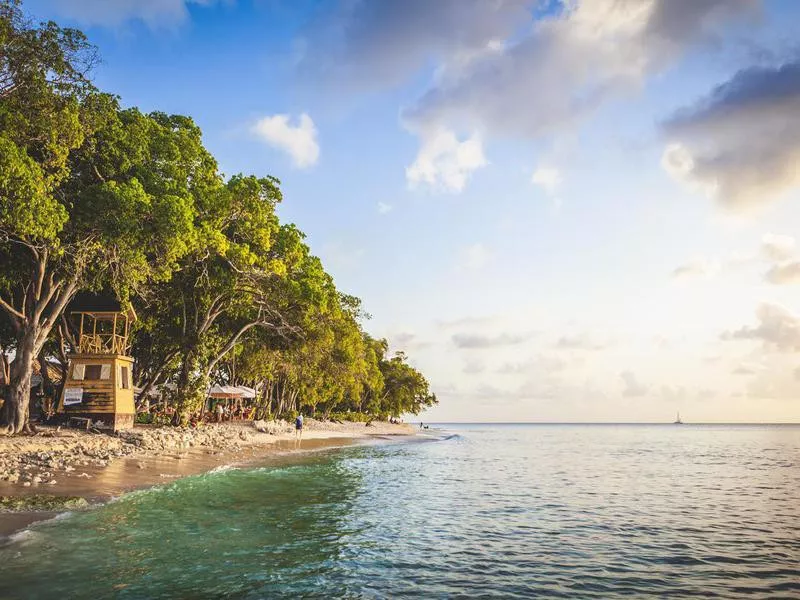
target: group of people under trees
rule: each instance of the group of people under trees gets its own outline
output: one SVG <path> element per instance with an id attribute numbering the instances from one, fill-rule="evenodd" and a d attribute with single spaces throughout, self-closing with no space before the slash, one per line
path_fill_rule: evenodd
<path id="1" fill-rule="evenodd" d="M 8 369 L 0 421 L 11 434 L 29 430 L 32 365 L 56 359 L 66 369 L 66 355 L 75 348 L 75 327 L 65 310 L 77 293 L 82 290 L 113 292 L 121 302 L 132 304 L 138 316 L 133 332 L 134 382 L 145 400 L 153 389 L 161 389 L 175 424 L 185 424 L 200 413 L 212 382 L 243 383 L 259 391 L 252 410 L 260 418 L 298 412 L 325 417 L 338 413 L 357 413 L 385 417 L 417 412 L 437 402 L 424 376 L 409 364 L 404 353 L 389 354 L 387 341 L 370 337 L 361 326 L 366 316 L 358 299 L 338 290 L 294 223 L 280 223 L 275 208 L 283 199 L 278 178 L 240 174 L 224 178 L 213 156 L 203 146 L 200 129 L 189 117 L 122 107 L 119 98 L 96 88 L 90 77 L 99 55 L 81 32 L 51 23 L 34 24 L 26 17 L 18 0 L 0 0 L 0 352 Z"/>

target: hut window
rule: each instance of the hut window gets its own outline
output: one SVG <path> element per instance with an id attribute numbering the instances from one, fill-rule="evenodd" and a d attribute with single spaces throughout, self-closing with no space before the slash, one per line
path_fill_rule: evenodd
<path id="1" fill-rule="evenodd" d="M 119 387 L 122 389 L 130 389 L 129 378 L 129 370 L 127 366 L 121 366 L 119 370 Z"/>
<path id="2" fill-rule="evenodd" d="M 111 365 L 105 364 L 107 365 L 102 365 L 100 376 L 101 381 L 102 380 L 106 380 L 110 379 L 111 371 Z"/>
<path id="3" fill-rule="evenodd" d="M 73 380 L 83 380 L 84 378 L 86 364 L 76 363 L 73 367 L 73 377 L 72 375 Z"/>
<path id="4" fill-rule="evenodd" d="M 101 379 L 103 365 L 86 365 L 85 372 L 85 380 L 97 380 Z"/>

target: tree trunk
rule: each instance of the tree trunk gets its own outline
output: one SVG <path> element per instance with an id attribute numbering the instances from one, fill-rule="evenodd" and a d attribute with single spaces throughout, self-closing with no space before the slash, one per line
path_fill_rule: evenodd
<path id="1" fill-rule="evenodd" d="M 194 349 L 183 355 L 182 363 L 177 382 L 176 399 L 176 410 L 173 420 L 174 425 L 186 425 L 191 415 L 197 413 L 205 403 L 209 380 L 204 369 L 200 369 L 200 361 L 194 351 Z"/>
<path id="2" fill-rule="evenodd" d="M 137 406 L 137 410 L 141 410 L 144 409 L 147 413 L 150 404 L 149 397 L 149 393 L 155 386 L 159 384 L 162 377 L 166 369 L 178 354 L 177 349 L 167 355 L 153 374 L 142 384 Z M 146 406 L 146 409 L 142 408 Z"/>
<path id="3" fill-rule="evenodd" d="M 9 400 L 10 406 L 8 428 L 11 434 L 30 431 L 29 417 L 30 411 L 30 384 L 33 368 L 33 361 L 35 357 L 35 342 L 39 332 L 36 328 L 30 327 L 25 332 L 18 344 L 17 355 L 11 366 Z"/>
<path id="4" fill-rule="evenodd" d="M 54 387 L 52 381 L 49 376 L 49 367 L 44 346 L 39 353 L 38 360 L 40 367 L 40 372 L 42 379 L 41 390 L 42 388 L 42 421 L 49 419 L 54 409 Z"/>

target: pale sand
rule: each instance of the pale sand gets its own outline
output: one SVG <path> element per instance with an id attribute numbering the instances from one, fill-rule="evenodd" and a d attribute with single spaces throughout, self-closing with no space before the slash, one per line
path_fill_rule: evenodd
<path id="1" fill-rule="evenodd" d="M 343 423 L 321 422 L 308 419 L 305 425 L 301 441 L 282 424 L 282 432 L 274 435 L 256 432 L 250 422 L 235 422 L 212 426 L 202 431 L 200 437 L 204 442 L 217 440 L 220 444 L 206 445 L 192 445 L 192 431 L 184 431 L 190 442 L 177 442 L 181 447 L 171 447 L 182 431 L 169 428 L 142 428 L 151 447 L 133 447 L 112 436 L 89 434 L 72 430 L 59 432 L 58 437 L 0 438 L 0 454 L 9 462 L 9 450 L 32 458 L 32 462 L 41 462 L 40 456 L 58 456 L 56 467 L 23 466 L 22 474 L 30 480 L 31 474 L 44 472 L 55 478 L 56 484 L 38 483 L 25 486 L 23 481 L 13 482 L 0 480 L 0 496 L 26 497 L 34 495 L 73 496 L 83 497 L 93 503 L 105 501 L 129 491 L 164 483 L 182 477 L 203 473 L 224 465 L 241 465 L 273 459 L 285 460 L 323 449 L 340 447 L 392 436 L 414 437 L 415 429 L 409 425 L 378 422 L 367 428 L 363 423 Z M 53 511 L 31 511 L 27 512 L 0 512 L 0 538 L 26 527 L 33 522 L 51 518 L 58 513 Z M 97 448 L 111 447 L 128 454 L 120 457 L 96 458 Z M 168 438 L 164 448 L 153 447 L 153 440 L 159 441 L 162 433 Z"/>

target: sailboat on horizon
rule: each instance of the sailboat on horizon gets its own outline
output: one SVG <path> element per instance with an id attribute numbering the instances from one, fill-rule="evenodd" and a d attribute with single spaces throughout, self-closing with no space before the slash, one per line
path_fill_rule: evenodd
<path id="1" fill-rule="evenodd" d="M 681 419 L 679 411 L 677 413 L 676 419 L 673 424 L 683 424 L 683 422 Z"/>

